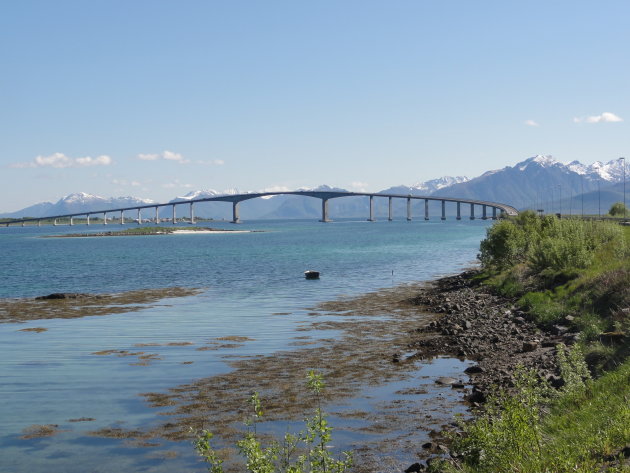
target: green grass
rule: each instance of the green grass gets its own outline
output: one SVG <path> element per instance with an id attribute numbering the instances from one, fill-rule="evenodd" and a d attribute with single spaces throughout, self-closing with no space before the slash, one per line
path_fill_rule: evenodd
<path id="1" fill-rule="evenodd" d="M 558 362 L 566 386 L 555 394 L 532 373 L 519 373 L 515 394 L 497 393 L 491 397 L 484 411 L 473 421 L 463 425 L 464 436 L 454 438 L 452 447 L 458 459 L 457 463 L 431 468 L 435 471 L 540 473 L 565 472 L 589 473 L 603 471 L 630 472 L 630 464 L 618 458 L 622 449 L 630 444 L 630 228 L 609 222 L 559 219 L 552 217 L 538 217 L 526 211 L 518 217 L 493 225 L 481 245 L 482 272 L 477 278 L 503 295 L 514 298 L 536 323 L 545 329 L 555 325 L 564 325 L 579 333 L 579 341 L 567 357 L 560 349 Z M 598 379 L 584 381 L 590 372 Z"/>
<path id="2" fill-rule="evenodd" d="M 630 308 L 630 227 L 602 221 L 560 220 L 550 216 L 541 218 L 530 212 L 526 212 L 513 219 L 499 222 L 488 230 L 487 238 L 482 242 L 480 257 L 483 268 L 482 281 L 503 295 L 517 300 L 520 307 L 528 312 L 531 318 L 543 328 L 550 328 L 554 325 L 564 325 L 581 333 L 581 343 L 594 372 L 600 373 L 624 361 L 630 354 L 628 343 L 630 336 L 630 313 L 626 309 Z M 600 340 L 602 335 L 610 332 L 625 334 L 625 342 L 603 347 Z"/>
<path id="3" fill-rule="evenodd" d="M 438 471 L 477 473 L 511 472 L 518 473 L 590 473 L 599 471 L 620 472 L 630 472 L 630 465 L 624 466 L 621 449 L 630 443 L 630 361 L 594 381 L 577 378 L 558 395 L 549 397 L 549 390 L 537 382 L 533 374 L 521 373 L 517 378 L 518 392 L 515 396 L 499 393 L 490 400 L 486 412 L 471 423 L 464 425 L 464 436 L 455 439 L 452 449 L 462 460 L 459 465 L 443 464 L 432 469 Z"/>

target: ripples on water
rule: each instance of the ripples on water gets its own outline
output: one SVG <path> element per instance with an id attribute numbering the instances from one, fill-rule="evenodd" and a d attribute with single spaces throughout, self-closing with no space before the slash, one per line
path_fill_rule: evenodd
<path id="1" fill-rule="evenodd" d="M 159 451 L 149 453 L 116 440 L 88 437 L 84 433 L 119 422 L 125 429 L 154 423 L 157 410 L 149 409 L 137 393 L 162 390 L 228 370 L 223 356 L 268 353 L 287 347 L 298 323 L 307 319 L 307 308 L 323 301 L 455 272 L 473 263 L 488 222 L 478 221 L 346 222 L 323 224 L 309 221 L 253 222 L 237 226 L 238 230 L 264 230 L 255 233 L 174 235 L 95 238 L 39 238 L 44 235 L 103 230 L 101 226 L 0 228 L 0 297 L 31 297 L 54 292 L 108 293 L 138 289 L 180 286 L 205 288 L 201 295 L 163 301 L 158 306 L 131 313 L 76 319 L 56 319 L 17 324 L 0 324 L 0 361 L 2 380 L 0 387 L 0 470 L 16 472 L 63 471 L 69 472 L 102 471 L 201 471 L 190 446 L 169 445 L 180 453 L 179 459 L 162 462 Z M 20 439 L 23 429 L 34 424 L 57 424 L 61 432 L 54 436 L 30 440 Z M 237 348 L 197 351 L 217 337 L 242 336 L 255 339 Z M 160 357 L 138 366 L 140 356 L 92 355 L 102 350 L 126 350 Z M 309 282 L 302 277 L 305 269 L 320 270 L 322 279 Z M 18 330 L 36 327 L 46 328 L 46 332 L 22 332 Z M 90 422 L 67 422 L 83 416 L 97 419 Z M 211 223 L 212 227 L 236 228 L 229 224 Z M 189 342 L 193 345 L 164 346 L 174 342 Z M 140 348 L 137 344 L 160 344 Z"/>

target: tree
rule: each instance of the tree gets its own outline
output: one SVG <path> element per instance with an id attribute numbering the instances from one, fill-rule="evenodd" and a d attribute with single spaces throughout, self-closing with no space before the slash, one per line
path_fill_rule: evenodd
<path id="1" fill-rule="evenodd" d="M 623 216 L 626 210 L 626 209 L 623 202 L 615 202 L 611 207 L 609 211 L 609 215 L 614 216 Z"/>

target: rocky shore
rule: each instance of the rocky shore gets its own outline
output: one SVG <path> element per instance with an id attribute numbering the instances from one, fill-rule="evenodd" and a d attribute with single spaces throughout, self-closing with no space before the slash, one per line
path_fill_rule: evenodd
<path id="1" fill-rule="evenodd" d="M 449 355 L 476 361 L 475 365 L 469 367 L 466 372 L 470 379 L 466 384 L 473 387 L 466 389 L 466 398 L 475 409 L 482 407 L 489 393 L 496 388 L 509 389 L 513 387 L 513 376 L 518 366 L 535 370 L 541 379 L 546 379 L 553 387 L 560 387 L 563 382 L 559 375 L 556 361 L 556 348 L 558 344 L 570 345 L 576 341 L 578 335 L 565 326 L 555 325 L 549 331 L 542 330 L 529 320 L 528 314 L 518 309 L 514 300 L 498 296 L 474 280 L 477 271 L 468 271 L 458 275 L 441 278 L 408 301 L 425 311 L 436 314 L 435 318 L 426 325 L 416 329 L 407 348 L 416 352 L 411 358 L 426 359 L 431 357 Z M 441 434 L 435 432 L 436 442 L 425 443 L 424 448 L 442 456 L 447 450 L 440 442 Z M 462 380 L 446 379 L 441 382 L 450 383 L 456 388 L 462 388 Z M 425 468 L 419 462 L 408 468 L 407 472 L 420 471 Z M 572 318 L 567 316 L 566 322 Z"/>
<path id="2" fill-rule="evenodd" d="M 561 383 L 555 361 L 556 345 L 561 344 L 570 345 L 576 340 L 577 334 L 570 332 L 567 326 L 555 325 L 551 331 L 543 331 L 528 319 L 528 315 L 515 306 L 515 301 L 495 295 L 487 288 L 476 283 L 472 277 L 477 273 L 471 271 L 440 279 L 430 288 L 409 301 L 439 316 L 425 327 L 417 328 L 418 339 L 410 344 L 409 348 L 416 350 L 415 357 L 424 358 L 439 355 L 450 355 L 476 361 L 476 365 L 466 369 L 474 389 L 467 398 L 473 404 L 483 403 L 491 386 L 510 388 L 512 384 L 512 376 L 517 366 L 536 370 L 541 378 L 548 380 L 552 386 L 559 387 Z"/>

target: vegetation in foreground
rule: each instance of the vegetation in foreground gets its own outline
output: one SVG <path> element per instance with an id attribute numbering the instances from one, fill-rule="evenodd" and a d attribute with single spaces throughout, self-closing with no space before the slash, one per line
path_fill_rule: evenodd
<path id="1" fill-rule="evenodd" d="M 480 258 L 484 272 L 480 278 L 505 296 L 516 298 L 520 306 L 527 311 L 536 322 L 545 328 L 558 330 L 567 327 L 580 332 L 580 345 L 594 374 L 598 375 L 619 365 L 630 355 L 628 339 L 630 332 L 630 229 L 611 222 L 587 221 L 576 219 L 561 220 L 551 216 L 540 218 L 532 212 L 524 212 L 515 219 L 499 222 L 489 229 L 487 237 L 481 244 Z"/>
<path id="2" fill-rule="evenodd" d="M 286 433 L 283 442 L 272 441 L 264 447 L 256 428 L 263 416 L 262 404 L 257 392 L 253 394 L 250 401 L 253 409 L 252 417 L 246 421 L 248 429 L 243 439 L 237 442 L 239 453 L 244 457 L 246 464 L 246 471 L 254 473 L 343 473 L 352 466 L 352 456 L 344 451 L 344 459 L 334 459 L 329 451 L 332 428 L 327 424 L 326 416 L 321 408 L 321 395 L 324 388 L 324 383 L 322 375 L 311 370 L 308 374 L 308 387 L 316 397 L 317 407 L 312 417 L 305 420 L 306 430 L 295 434 Z M 223 473 L 223 461 L 209 443 L 214 435 L 206 429 L 196 434 L 195 449 L 208 465 L 208 472 L 213 473 Z"/>
<path id="3" fill-rule="evenodd" d="M 537 378 L 535 372 L 517 372 L 514 393 L 498 392 L 488 400 L 484 412 L 471 422 L 462 424 L 462 431 L 453 437 L 452 454 L 458 461 L 436 462 L 430 470 L 438 472 L 475 472 L 562 473 L 567 472 L 591 473 L 597 471 L 620 472 L 630 471 L 628 462 L 630 431 L 630 397 L 627 389 L 630 384 L 630 361 L 593 382 L 577 348 L 559 360 L 565 385 L 558 391 L 551 389 Z M 564 348 L 560 347 L 559 353 L 564 353 Z"/>
<path id="4" fill-rule="evenodd" d="M 489 229 L 479 255 L 484 271 L 479 279 L 506 296 L 515 298 L 537 323 L 546 329 L 561 330 L 568 326 L 580 333 L 577 343 L 568 351 L 558 346 L 558 362 L 564 385 L 559 391 L 552 390 L 532 372 L 517 373 L 514 393 L 498 392 L 488 401 L 484 411 L 474 421 L 462 424 L 462 432 L 454 437 L 452 448 L 456 461 L 435 463 L 430 467 L 433 471 L 548 473 L 556 472 L 630 471 L 630 366 L 628 337 L 630 333 L 630 230 L 613 223 L 577 220 L 561 220 L 551 216 L 539 217 L 532 212 L 526 212 L 513 219 L 500 222 Z"/>

